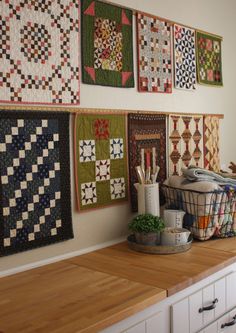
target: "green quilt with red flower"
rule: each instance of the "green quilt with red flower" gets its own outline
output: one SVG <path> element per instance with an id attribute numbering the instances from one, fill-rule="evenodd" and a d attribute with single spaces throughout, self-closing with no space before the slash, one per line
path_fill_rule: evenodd
<path id="1" fill-rule="evenodd" d="M 223 86 L 222 71 L 222 59 L 221 53 L 222 55 L 221 44 L 221 38 L 213 35 L 204 33 L 198 31 L 196 32 L 197 54 L 197 71 L 198 81 L 200 84 L 204 84 L 214 86 Z"/>
<path id="2" fill-rule="evenodd" d="M 83 210 L 101 207 L 118 203 L 128 199 L 128 185 L 127 162 L 126 125 L 126 118 L 124 115 L 102 114 L 77 114 L 75 121 L 75 170 L 77 194 L 77 201 L 79 210 Z"/>
<path id="3" fill-rule="evenodd" d="M 132 27 L 132 11 L 102 2 L 90 0 L 82 0 L 82 82 L 89 84 L 93 84 L 106 86 L 123 87 L 134 87 L 133 58 Z"/>

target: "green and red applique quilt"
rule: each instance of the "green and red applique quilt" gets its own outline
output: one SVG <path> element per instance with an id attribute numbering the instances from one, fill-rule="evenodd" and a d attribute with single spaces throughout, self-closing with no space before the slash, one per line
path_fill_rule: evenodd
<path id="1" fill-rule="evenodd" d="M 133 58 L 132 27 L 132 11 L 108 4 L 92 0 L 82 0 L 82 79 L 84 83 L 107 86 L 122 87 L 134 87 Z"/>
<path id="2" fill-rule="evenodd" d="M 128 184 L 127 161 L 126 128 L 126 117 L 123 115 L 99 114 L 78 114 L 75 120 L 75 131 L 74 135 L 75 141 L 75 170 L 77 193 L 78 210 L 83 210 L 101 207 L 128 200 Z"/>
<path id="3" fill-rule="evenodd" d="M 222 61 L 221 52 L 222 54 L 221 45 L 221 38 L 219 37 L 197 31 L 196 33 L 197 53 L 197 70 L 198 82 L 201 84 L 220 86 L 224 85 L 223 84 L 222 73 Z"/>

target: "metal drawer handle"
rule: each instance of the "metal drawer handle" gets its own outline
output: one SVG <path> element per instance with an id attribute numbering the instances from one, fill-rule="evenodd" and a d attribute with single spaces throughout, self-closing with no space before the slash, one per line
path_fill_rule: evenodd
<path id="1" fill-rule="evenodd" d="M 223 328 L 227 326 L 232 326 L 236 324 L 236 315 L 234 316 L 232 321 L 221 325 L 221 328 Z"/>
<path id="2" fill-rule="evenodd" d="M 202 312 L 211 310 L 215 309 L 216 305 L 217 302 L 218 304 L 218 299 L 216 298 L 212 303 L 210 306 L 203 307 L 199 309 L 199 313 L 203 313 Z"/>

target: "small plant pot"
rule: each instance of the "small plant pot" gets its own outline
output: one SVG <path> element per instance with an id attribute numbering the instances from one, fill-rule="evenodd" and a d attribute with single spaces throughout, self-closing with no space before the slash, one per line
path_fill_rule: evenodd
<path id="1" fill-rule="evenodd" d="M 151 232 L 147 233 L 141 232 L 135 232 L 135 239 L 138 244 L 147 245 L 151 246 L 160 245 L 160 232 Z"/>

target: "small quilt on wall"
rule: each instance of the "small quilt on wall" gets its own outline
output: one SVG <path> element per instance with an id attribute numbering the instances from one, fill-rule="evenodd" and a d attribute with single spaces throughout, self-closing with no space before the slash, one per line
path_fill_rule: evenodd
<path id="1" fill-rule="evenodd" d="M 1 46 L 0 55 L 0 102 L 23 103 L 78 105 L 79 103 L 79 2 L 66 0 L 44 1 L 24 1 L 1 1 L 0 10 L 0 21 L 1 31 L 0 42 Z"/>
<path id="2" fill-rule="evenodd" d="M 172 93 L 172 73 L 171 50 L 171 27 L 170 23 L 159 19 L 153 16 L 141 13 L 137 13 L 137 32 L 138 54 L 138 88 L 140 92 L 151 92 Z"/>
<path id="3" fill-rule="evenodd" d="M 195 44 L 195 30 L 180 25 L 174 24 L 174 45 L 175 79 L 175 88 L 190 90 L 196 90 L 196 67 Z"/>
<path id="4" fill-rule="evenodd" d="M 205 117 L 204 118 L 204 166 L 205 168 L 215 172 L 220 172 L 220 168 L 219 149 L 219 118 L 217 117 L 211 116 L 207 116 Z"/>
<path id="5" fill-rule="evenodd" d="M 222 61 L 221 56 L 222 52 L 221 47 L 221 38 L 208 34 L 197 31 L 196 33 L 197 53 L 197 67 L 198 83 L 215 86 L 223 86 L 222 71 Z"/>
<path id="6" fill-rule="evenodd" d="M 169 176 L 174 175 L 182 175 L 181 168 L 186 167 L 193 165 L 200 167 L 204 167 L 203 150 L 203 116 L 175 115 L 173 114 L 169 116 Z"/>
<path id="7" fill-rule="evenodd" d="M 136 166 L 141 165 L 142 153 L 147 154 L 152 154 L 154 148 L 155 154 L 155 162 L 160 168 L 157 180 L 159 182 L 163 182 L 166 178 L 166 116 L 158 114 L 157 115 L 143 114 L 129 114 L 128 119 L 128 131 L 129 153 L 129 165 L 130 185 L 131 201 L 132 209 L 134 212 L 138 210 L 137 203 L 137 192 L 133 184 L 138 182 L 135 169 Z"/>
<path id="8" fill-rule="evenodd" d="M 77 188 L 77 200 L 79 210 L 83 210 L 101 207 L 118 203 L 128 199 L 127 155 L 126 132 L 126 118 L 124 115 L 102 114 L 78 114 L 75 120 L 75 172 Z"/>
<path id="9" fill-rule="evenodd" d="M 84 83 L 107 86 L 122 87 L 134 87 L 133 58 L 132 11 L 102 2 L 91 0 L 82 0 L 82 78 Z"/>
<path id="10" fill-rule="evenodd" d="M 38 247 L 73 238 L 71 214 L 70 177 L 69 134 L 69 114 L 49 112 L 31 112 L 10 111 L 6 112 L 1 110 L 0 125 L 0 241 L 0 255 L 6 255 Z"/>

